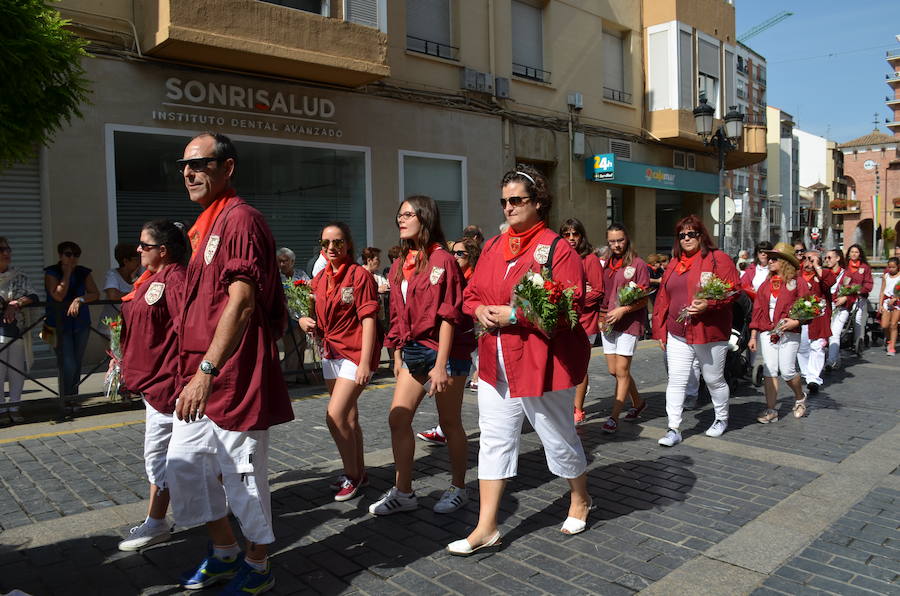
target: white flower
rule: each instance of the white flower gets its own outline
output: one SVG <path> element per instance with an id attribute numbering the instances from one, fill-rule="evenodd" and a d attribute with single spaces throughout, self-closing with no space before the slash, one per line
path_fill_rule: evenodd
<path id="1" fill-rule="evenodd" d="M 544 280 L 540 274 L 535 272 L 531 272 L 527 274 L 527 278 L 529 282 L 538 287 L 543 287 Z"/>
<path id="2" fill-rule="evenodd" d="M 805 306 L 810 307 L 812 306 L 812 303 L 808 300 L 804 302 L 804 304 Z"/>

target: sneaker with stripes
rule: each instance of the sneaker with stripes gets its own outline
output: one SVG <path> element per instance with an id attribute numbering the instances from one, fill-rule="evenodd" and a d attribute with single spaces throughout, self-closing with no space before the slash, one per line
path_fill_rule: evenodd
<path id="1" fill-rule="evenodd" d="M 457 510 L 469 501 L 469 497 L 465 488 L 461 488 L 451 485 L 442 495 L 438 502 L 433 506 L 433 511 L 437 513 L 450 513 Z"/>
<path id="2" fill-rule="evenodd" d="M 416 509 L 418 507 L 417 498 L 414 492 L 407 495 L 401 494 L 396 487 L 392 487 L 381 499 L 369 506 L 369 512 L 374 515 L 387 515 Z"/>

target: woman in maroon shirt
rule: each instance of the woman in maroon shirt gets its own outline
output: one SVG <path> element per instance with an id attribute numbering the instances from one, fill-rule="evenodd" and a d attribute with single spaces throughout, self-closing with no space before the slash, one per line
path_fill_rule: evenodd
<path id="1" fill-rule="evenodd" d="M 636 420 L 646 407 L 646 402 L 640 398 L 630 371 L 631 363 L 637 342 L 647 320 L 647 299 L 640 300 L 632 304 L 623 306 L 618 303 L 618 293 L 621 288 L 631 283 L 648 290 L 650 286 L 649 270 L 646 264 L 636 253 L 632 247 L 627 229 L 619 224 L 612 224 L 607 230 L 607 241 L 611 250 L 611 256 L 603 272 L 604 295 L 602 309 L 604 313 L 602 339 L 609 373 L 616 378 L 615 399 L 610 417 L 601 428 L 605 433 L 617 432 L 618 419 L 626 399 L 630 396 L 632 406 L 626 414 L 626 420 Z"/>
<path id="2" fill-rule="evenodd" d="M 575 218 L 570 218 L 564 222 L 560 229 L 560 235 L 581 257 L 586 281 L 584 306 L 579 320 L 587 335 L 589 343 L 592 347 L 599 332 L 600 309 L 603 296 L 603 268 L 598 257 L 594 254 L 593 249 L 587 238 L 585 228 L 582 222 Z M 586 374 L 584 379 L 576 388 L 574 403 L 574 420 L 576 424 L 582 424 L 585 419 L 584 404 L 589 385 L 589 378 Z"/>
<path id="3" fill-rule="evenodd" d="M 177 373 L 179 341 L 175 322 L 181 315 L 184 303 L 183 291 L 186 271 L 184 263 L 187 252 L 187 241 L 181 226 L 165 219 L 146 223 L 141 232 L 138 250 L 145 271 L 134 284 L 132 292 L 123 296 L 121 345 L 123 357 L 121 364 L 124 387 L 144 398 L 146 413 L 144 457 L 146 470 L 150 484 L 150 498 L 148 516 L 142 524 L 131 529 L 130 537 L 119 544 L 119 550 L 133 551 L 168 540 L 170 536 L 170 526 L 165 519 L 169 501 L 165 475 L 168 443 L 172 433 L 172 417 L 177 396 Z"/>
<path id="4" fill-rule="evenodd" d="M 432 509 L 438 513 L 448 513 L 456 510 L 468 501 L 465 485 L 467 457 L 467 440 L 461 419 L 461 407 L 466 378 L 471 367 L 471 354 L 475 346 L 471 319 L 462 314 L 463 274 L 453 256 L 445 247 L 446 242 L 440 223 L 440 213 L 435 200 L 425 196 L 412 196 L 401 204 L 396 218 L 403 252 L 393 265 L 389 277 L 391 288 L 391 327 L 384 344 L 395 349 L 394 370 L 397 381 L 389 417 L 396 474 L 395 485 L 378 501 L 369 507 L 370 514 L 385 515 L 418 508 L 417 499 L 412 487 L 415 440 L 411 420 L 426 393 L 435 397 L 441 429 L 446 437 L 450 458 L 452 483 Z"/>
<path id="5" fill-rule="evenodd" d="M 362 430 L 359 424 L 357 401 L 378 365 L 382 343 L 378 337 L 376 317 L 379 307 L 375 279 L 367 269 L 353 262 L 354 247 L 350 229 L 344 222 L 331 222 L 324 226 L 320 234 L 322 251 L 327 262 L 325 268 L 311 281 L 316 316 L 299 318 L 299 324 L 305 333 L 316 333 L 323 341 L 323 373 L 330 396 L 326 416 L 327 425 L 341 455 L 345 472 L 331 488 L 336 489 L 335 501 L 345 501 L 355 497 L 367 481 L 364 464 Z"/>
<path id="6" fill-rule="evenodd" d="M 868 297 L 874 286 L 874 281 L 871 267 L 868 262 L 863 247 L 858 244 L 852 244 L 847 251 L 847 261 L 846 276 L 849 280 L 849 285 L 860 285 L 861 289 L 854 300 L 848 300 L 845 306 L 849 311 L 856 301 L 862 301 L 856 311 L 854 321 L 854 338 L 859 338 L 864 336 L 868 315 Z"/>
<path id="7" fill-rule="evenodd" d="M 696 297 L 696 293 L 702 282 L 715 276 L 729 283 L 737 291 L 740 287 L 739 274 L 732 260 L 724 251 L 716 249 L 707 229 L 697 215 L 690 215 L 678 221 L 674 232 L 678 242 L 673 250 L 673 256 L 662 278 L 653 313 L 653 336 L 666 352 L 669 379 L 666 391 L 666 407 L 668 418 L 668 432 L 659 441 L 660 445 L 670 447 L 682 441 L 679 429 L 681 423 L 686 389 L 693 364 L 698 361 L 715 409 L 715 420 L 705 434 L 714 437 L 720 436 L 727 428 L 729 388 L 724 376 L 724 368 L 732 324 L 732 303 L 736 298 L 736 294 L 722 300 L 709 300 Z M 690 315 L 686 320 L 679 316 L 684 309 Z"/>

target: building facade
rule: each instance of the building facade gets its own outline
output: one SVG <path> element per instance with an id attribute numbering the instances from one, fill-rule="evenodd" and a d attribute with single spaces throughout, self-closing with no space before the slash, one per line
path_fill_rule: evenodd
<path id="1" fill-rule="evenodd" d="M 772 106 L 767 106 L 767 157 L 765 165 L 767 177 L 767 189 L 766 202 L 770 227 L 770 240 L 774 243 L 780 241 L 789 241 L 802 235 L 801 224 L 801 208 L 799 190 L 799 145 L 794 132 L 793 116 L 784 111 Z"/>

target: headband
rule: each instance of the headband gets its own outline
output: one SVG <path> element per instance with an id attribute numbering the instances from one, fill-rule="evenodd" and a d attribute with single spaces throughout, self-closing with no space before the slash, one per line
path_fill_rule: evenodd
<path id="1" fill-rule="evenodd" d="M 515 174 L 522 176 L 528 179 L 532 184 L 536 186 L 536 182 L 535 181 L 531 176 L 524 172 L 520 171 L 516 171 Z"/>

